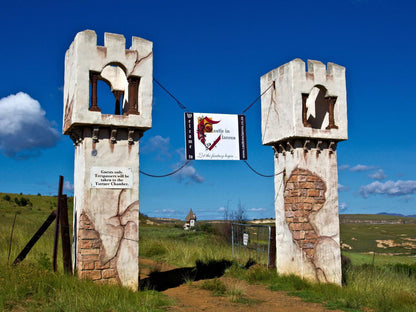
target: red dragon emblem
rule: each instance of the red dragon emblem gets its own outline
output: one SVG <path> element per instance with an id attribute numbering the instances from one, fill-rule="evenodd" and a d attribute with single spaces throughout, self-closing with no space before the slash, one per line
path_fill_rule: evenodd
<path id="1" fill-rule="evenodd" d="M 219 135 L 217 139 L 211 144 L 212 143 L 206 143 L 206 134 L 204 133 L 212 133 L 213 131 L 213 124 L 217 124 L 221 121 L 213 121 L 211 118 L 207 117 L 198 117 L 198 121 L 197 132 L 198 138 L 201 142 L 208 150 L 212 150 L 215 146 L 220 140 L 221 139 L 221 135 Z"/>

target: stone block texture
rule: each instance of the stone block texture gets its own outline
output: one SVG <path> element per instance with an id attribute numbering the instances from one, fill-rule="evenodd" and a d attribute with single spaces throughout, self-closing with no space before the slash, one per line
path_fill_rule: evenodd
<path id="1" fill-rule="evenodd" d="M 85 213 L 82 213 L 80 217 L 77 238 L 79 251 L 77 255 L 79 265 L 78 268 L 78 273 L 79 277 L 107 283 L 120 283 L 120 281 L 117 270 L 117 254 L 113 259 L 103 260 L 100 256 L 103 252 L 104 247 L 100 237 L 100 233 L 95 230 L 94 225 Z"/>

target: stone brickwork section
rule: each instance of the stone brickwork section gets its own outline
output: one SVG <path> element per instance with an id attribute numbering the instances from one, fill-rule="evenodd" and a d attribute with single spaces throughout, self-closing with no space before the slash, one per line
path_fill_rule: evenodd
<path id="1" fill-rule="evenodd" d="M 80 278 L 84 278 L 106 283 L 120 283 L 117 271 L 117 258 L 112 259 L 104 263 L 100 258 L 100 254 L 104 254 L 99 251 L 103 249 L 103 245 L 98 232 L 94 228 L 94 226 L 86 214 L 84 213 L 80 216 L 78 236 L 78 251 L 77 256 L 78 258 L 77 263 L 79 264 L 78 269 L 78 274 Z"/>
<path id="2" fill-rule="evenodd" d="M 315 252 L 315 248 L 318 238 L 317 232 L 309 218 L 310 214 L 314 213 L 320 210 L 325 202 L 325 183 L 316 175 L 307 170 L 297 168 L 293 172 L 286 184 L 284 196 L 285 198 L 285 213 L 286 221 L 293 236 L 293 239 L 297 246 L 304 251 L 308 259 L 312 260 Z"/>
<path id="3" fill-rule="evenodd" d="M 325 202 L 326 185 L 322 179 L 308 170 L 296 168 L 292 173 L 286 184 L 284 193 L 285 209 L 285 219 L 293 238 L 293 240 L 297 246 L 318 272 L 315 273 L 319 282 L 321 275 L 327 283 L 325 274 L 323 270 L 317 267 L 315 263 L 315 249 L 320 239 L 318 232 L 311 216 L 321 210 Z"/>

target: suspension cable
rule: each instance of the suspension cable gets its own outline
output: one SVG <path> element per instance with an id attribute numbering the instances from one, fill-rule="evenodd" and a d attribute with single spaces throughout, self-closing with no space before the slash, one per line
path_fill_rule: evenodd
<path id="1" fill-rule="evenodd" d="M 276 173 L 278 174 L 269 175 L 265 175 L 261 173 L 260 173 L 257 171 L 251 166 L 250 165 L 245 159 L 244 162 L 254 173 L 255 173 L 260 176 L 265 177 L 274 177 L 283 173 L 284 173 L 285 170 L 281 170 L 283 171 Z"/>
<path id="2" fill-rule="evenodd" d="M 243 110 L 241 114 L 243 114 L 251 108 L 265 93 L 272 87 L 274 87 L 275 84 L 273 80 L 273 83 L 257 97 L 250 105 Z"/>
<path id="3" fill-rule="evenodd" d="M 190 162 L 190 160 L 187 160 L 183 165 L 172 172 L 168 173 L 169 174 L 159 175 L 155 175 L 144 172 L 140 170 L 139 171 L 140 173 L 150 177 L 159 178 L 167 177 L 172 175 L 178 172 L 188 165 Z"/>
<path id="4" fill-rule="evenodd" d="M 179 107 L 180 108 L 186 112 L 189 112 L 188 108 L 183 104 L 169 91 L 157 80 L 153 77 L 153 81 L 159 85 L 167 94 L 173 98 Z M 167 174 L 161 175 L 154 175 L 144 172 L 140 170 L 139 172 L 147 176 L 160 178 L 169 176 L 174 174 L 178 172 L 184 168 L 190 161 L 189 159 L 187 162 L 186 162 L 180 167 L 174 171 Z M 273 80 L 273 83 L 267 88 L 253 101 L 243 110 L 241 114 L 243 114 L 247 112 L 265 93 L 273 87 L 275 86 L 275 82 Z M 245 159 L 244 161 L 249 168 L 250 169 L 255 173 L 260 176 L 265 177 L 273 177 L 282 173 L 283 171 L 276 174 L 270 175 L 265 175 L 256 171 Z"/>
<path id="5" fill-rule="evenodd" d="M 161 88 L 175 100 L 177 104 L 181 109 L 187 111 L 185 112 L 189 112 L 188 108 L 183 104 L 170 92 L 157 80 L 154 78 L 153 77 L 153 81 L 157 83 Z"/>

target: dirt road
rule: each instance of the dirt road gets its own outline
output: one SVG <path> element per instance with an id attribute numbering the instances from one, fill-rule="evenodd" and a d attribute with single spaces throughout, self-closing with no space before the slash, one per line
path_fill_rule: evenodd
<path id="1" fill-rule="evenodd" d="M 162 287 L 161 292 L 174 299 L 177 304 L 167 308 L 167 311 L 184 312 L 195 312 L 200 311 L 211 312 L 244 312 L 248 311 L 259 312 L 279 311 L 290 312 L 311 312 L 332 311 L 341 312 L 341 310 L 330 310 L 325 308 L 320 304 L 303 302 L 300 298 L 289 296 L 284 292 L 278 291 L 271 291 L 260 285 L 251 285 L 244 281 L 228 277 L 221 276 L 218 280 L 223 281 L 227 288 L 234 287 L 244 294 L 237 303 L 232 302 L 230 296 L 216 296 L 212 295 L 211 291 L 205 290 L 198 287 L 207 279 L 202 279 L 184 284 L 176 285 L 167 281 L 166 284 L 175 285 L 172 287 Z M 178 272 L 182 273 L 187 271 L 176 271 L 180 269 L 161 263 L 157 263 L 147 259 L 140 259 L 141 263 L 141 280 L 145 280 L 150 272 L 156 270 L 161 273 Z"/>

